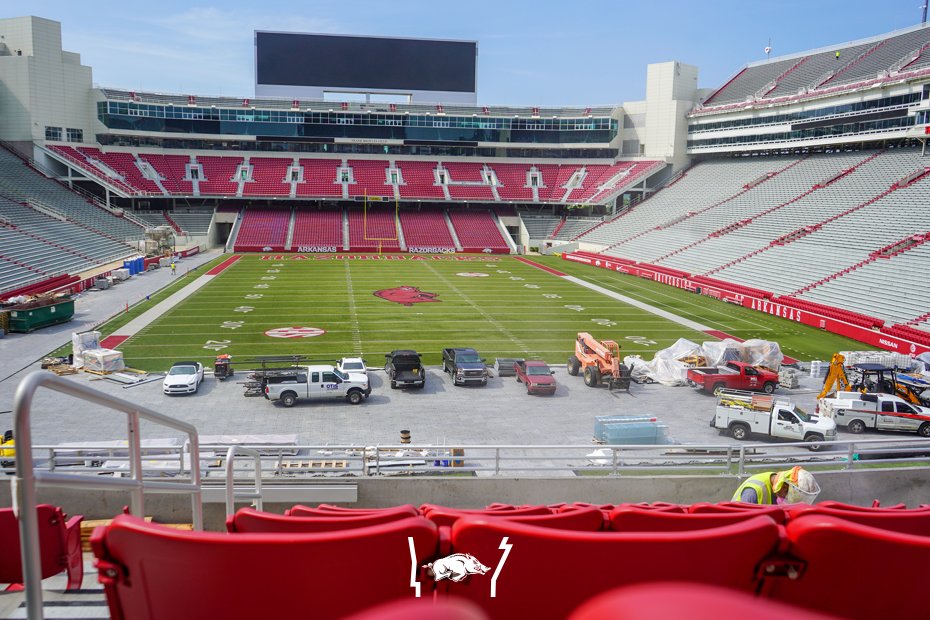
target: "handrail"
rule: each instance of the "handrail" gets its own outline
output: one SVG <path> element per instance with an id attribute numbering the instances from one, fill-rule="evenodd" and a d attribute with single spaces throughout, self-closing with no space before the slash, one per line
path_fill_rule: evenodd
<path id="1" fill-rule="evenodd" d="M 263 510 L 261 464 L 261 454 L 256 450 L 243 447 L 239 445 L 233 445 L 228 450 L 226 456 L 226 515 L 231 516 L 235 511 L 235 498 L 254 499 L 253 505 L 259 510 Z M 255 468 L 254 490 L 236 492 L 234 486 L 234 463 L 237 452 L 243 455 L 253 457 Z"/>
<path id="2" fill-rule="evenodd" d="M 202 500 L 198 434 L 195 427 L 136 404 L 97 391 L 77 383 L 38 371 L 27 375 L 17 388 L 13 401 L 14 435 L 16 439 L 16 474 L 13 480 L 13 507 L 19 523 L 20 539 L 27 617 L 31 619 L 43 619 L 41 560 L 38 537 L 36 484 L 54 486 L 80 486 L 84 488 L 102 489 L 123 488 L 131 492 L 130 512 L 142 518 L 144 514 L 144 490 L 149 489 L 162 492 L 174 491 L 190 493 L 192 498 L 193 526 L 197 531 L 203 528 Z M 33 399 L 39 388 L 50 389 L 107 408 L 123 412 L 128 416 L 128 446 L 130 457 L 131 479 L 67 474 L 34 470 L 32 450 L 31 419 Z M 140 418 L 187 434 L 191 450 L 190 469 L 191 483 L 172 483 L 143 480 L 141 464 L 140 433 Z"/>
<path id="3" fill-rule="evenodd" d="M 672 474 L 682 468 L 727 473 L 732 465 L 742 470 L 775 462 L 784 463 L 813 459 L 823 466 L 837 470 L 859 468 L 859 462 L 849 462 L 844 458 L 848 448 L 867 458 L 899 450 L 917 452 L 930 451 L 930 440 L 914 437 L 868 435 L 860 438 L 825 441 L 823 451 L 811 452 L 805 442 L 721 442 L 695 444 L 641 445 L 584 444 L 554 445 L 489 445 L 455 444 L 454 448 L 464 450 L 466 455 L 451 455 L 451 445 L 382 445 L 365 447 L 360 445 L 262 444 L 237 444 L 242 447 L 259 452 L 264 468 L 262 478 L 264 485 L 273 480 L 276 484 L 303 483 L 322 474 L 367 478 L 389 473 L 396 461 L 403 461 L 418 473 L 427 474 L 490 472 L 505 476 L 518 472 L 523 476 L 603 468 L 602 464 L 586 462 L 603 458 L 590 455 L 593 449 L 614 452 L 621 468 L 647 470 Z M 89 460 L 130 461 L 125 447 L 88 444 L 80 447 L 66 446 L 33 445 L 33 451 L 47 450 L 47 471 L 69 471 L 99 474 L 113 471 L 82 463 Z M 282 469 L 282 461 L 292 453 L 311 454 L 318 451 L 325 455 L 323 461 L 337 457 L 350 467 Z M 170 461 L 172 466 L 156 472 L 176 474 L 181 468 L 172 464 L 189 456 L 179 454 L 183 446 L 143 448 L 143 463 L 153 461 Z M 229 448 L 227 444 L 200 445 L 202 453 L 226 454 Z M 897 463 L 910 462 L 916 467 L 927 461 L 924 457 L 895 458 Z M 205 480 L 219 478 L 222 470 L 205 473 Z M 255 497 L 245 492 L 240 497 Z M 420 461 L 418 466 L 405 462 Z M 145 470 L 152 477 L 153 470 Z"/>

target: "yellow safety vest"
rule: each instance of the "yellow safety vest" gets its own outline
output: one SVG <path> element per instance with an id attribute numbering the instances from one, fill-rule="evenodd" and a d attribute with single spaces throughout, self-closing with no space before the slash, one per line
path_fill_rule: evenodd
<path id="1" fill-rule="evenodd" d="M 742 500 L 740 498 L 743 491 L 748 488 L 752 488 L 756 491 L 757 501 L 758 504 L 774 504 L 774 493 L 771 481 L 771 477 L 774 472 L 764 472 L 750 477 L 741 484 L 736 490 L 731 500 L 737 502 Z"/>

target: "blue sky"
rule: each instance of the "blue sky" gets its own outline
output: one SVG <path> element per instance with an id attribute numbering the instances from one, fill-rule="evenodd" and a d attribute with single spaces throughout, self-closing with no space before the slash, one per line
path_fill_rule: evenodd
<path id="1" fill-rule="evenodd" d="M 84 63 L 93 67 L 96 84 L 147 91 L 250 97 L 254 91 L 253 30 L 269 30 L 478 40 L 478 97 L 481 104 L 552 105 L 611 104 L 644 99 L 646 64 L 676 59 L 699 67 L 701 87 L 718 87 L 744 63 L 765 58 L 763 50 L 771 38 L 773 57 L 875 35 L 919 23 L 921 0 L 775 0 L 768 2 L 745 0 L 684 1 L 600 0 L 555 2 L 511 0 L 454 2 L 410 0 L 371 1 L 231 0 L 213 4 L 195 0 L 115 3 L 86 0 L 32 0 L 28 3 L 6 3 L 0 14 L 6 17 L 29 13 L 62 22 L 64 48 L 81 54 Z"/>

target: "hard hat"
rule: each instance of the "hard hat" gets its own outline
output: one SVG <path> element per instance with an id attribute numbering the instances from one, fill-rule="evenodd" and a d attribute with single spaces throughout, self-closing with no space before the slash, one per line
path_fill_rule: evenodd
<path id="1" fill-rule="evenodd" d="M 821 490 L 813 475 L 799 466 L 795 466 L 790 470 L 779 472 L 776 476 L 773 486 L 773 490 L 776 494 L 787 485 L 788 491 L 785 497 L 785 503 L 802 503 L 812 504 L 819 494 Z"/>

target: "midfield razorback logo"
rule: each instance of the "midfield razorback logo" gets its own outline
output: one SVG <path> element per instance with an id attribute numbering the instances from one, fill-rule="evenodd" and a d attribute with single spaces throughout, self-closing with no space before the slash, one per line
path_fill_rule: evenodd
<path id="1" fill-rule="evenodd" d="M 422 292 L 419 288 L 411 286 L 402 286 L 393 288 L 379 290 L 372 293 L 376 296 L 389 301 L 407 306 L 411 306 L 416 303 L 433 302 L 442 302 L 438 298 L 438 293 Z"/>

